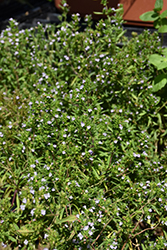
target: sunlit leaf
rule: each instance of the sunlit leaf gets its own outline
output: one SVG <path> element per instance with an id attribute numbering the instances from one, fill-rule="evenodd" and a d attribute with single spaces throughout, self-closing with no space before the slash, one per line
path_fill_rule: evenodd
<path id="1" fill-rule="evenodd" d="M 160 18 L 163 19 L 161 18 L 166 18 L 167 16 L 167 10 L 164 11 L 164 13 L 163 11 L 161 15 L 160 13 Z"/>
<path id="2" fill-rule="evenodd" d="M 154 84 L 152 90 L 154 92 L 156 92 L 160 90 L 166 85 L 167 81 L 167 74 L 160 74 L 162 75 L 158 75 L 154 80 Z"/>
<path id="3" fill-rule="evenodd" d="M 159 17 L 159 15 L 153 11 L 149 11 L 145 13 L 144 12 L 141 16 L 140 14 L 140 19 L 143 21 L 154 21 L 158 19 Z"/>
<path id="4" fill-rule="evenodd" d="M 163 0 L 156 0 L 154 7 L 155 12 L 156 11 L 158 11 L 162 10 L 163 6 Z"/>
<path id="5" fill-rule="evenodd" d="M 63 219 L 56 222 L 56 224 L 59 224 L 67 222 L 72 222 L 78 219 L 77 218 L 75 215 L 71 215 Z"/>

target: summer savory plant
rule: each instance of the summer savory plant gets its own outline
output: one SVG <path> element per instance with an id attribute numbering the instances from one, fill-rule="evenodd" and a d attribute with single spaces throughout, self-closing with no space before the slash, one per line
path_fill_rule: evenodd
<path id="1" fill-rule="evenodd" d="M 59 26 L 49 25 L 43 26 L 39 23 L 37 27 L 19 31 L 17 22 L 11 18 L 9 27 L 0 33 L 0 208 L 0 249 L 20 249 L 24 250 L 43 249 L 69 249 L 73 250 L 86 249 L 106 250 L 113 249 L 154 249 L 161 250 L 167 248 L 167 178 L 166 107 L 165 100 L 152 91 L 152 80 L 156 72 L 154 66 L 149 64 L 147 54 L 162 53 L 158 32 L 151 34 L 147 29 L 140 35 L 128 40 L 124 35 L 122 14 L 123 9 L 121 4 L 117 10 L 104 7 L 106 19 L 98 21 L 93 29 L 91 16 L 84 16 L 84 30 L 80 29 L 80 14 L 74 14 L 71 21 L 67 22 L 68 5 L 63 2 L 63 17 Z M 117 45 L 123 44 L 122 49 Z"/>

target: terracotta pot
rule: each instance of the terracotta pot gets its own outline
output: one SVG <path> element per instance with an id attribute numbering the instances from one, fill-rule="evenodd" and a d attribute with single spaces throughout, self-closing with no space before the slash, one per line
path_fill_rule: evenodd
<path id="1" fill-rule="evenodd" d="M 97 15 L 93 14 L 94 11 L 99 12 L 101 12 L 103 8 L 103 5 L 101 5 L 101 0 L 67 0 L 67 4 L 69 5 L 70 9 L 70 14 L 75 13 L 80 13 L 81 16 L 85 16 L 87 14 L 91 14 L 93 17 L 93 19 L 99 19 L 99 15 Z M 112 7 L 117 8 L 118 4 L 121 1 L 119 0 L 109 0 L 108 3 L 108 7 Z M 60 10 L 61 8 L 60 9 L 61 4 L 61 0 L 54 0 L 56 8 Z"/>
<path id="2" fill-rule="evenodd" d="M 124 11 L 124 15 L 123 17 L 126 22 L 127 25 L 144 26 L 148 26 L 146 27 L 152 26 L 153 28 L 153 22 L 142 22 L 139 17 L 139 16 L 145 12 L 153 10 L 155 2 L 155 0 L 108 0 L 108 6 L 111 7 L 117 8 L 117 6 L 119 3 L 123 4 Z M 93 14 L 94 11 L 100 12 L 102 9 L 101 0 L 67 0 L 67 2 L 70 7 L 70 14 L 75 13 L 80 13 L 82 17 L 86 15 L 84 14 L 92 14 L 93 18 L 94 19 L 98 19 L 103 16 Z M 60 11 L 60 7 L 62 0 L 54 0 L 55 1 L 55 5 Z M 162 12 L 163 11 L 167 9 L 167 1 L 164 1 L 163 8 Z"/>

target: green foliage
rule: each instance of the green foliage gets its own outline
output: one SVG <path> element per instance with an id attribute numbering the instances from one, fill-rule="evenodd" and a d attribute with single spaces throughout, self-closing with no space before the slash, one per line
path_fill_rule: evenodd
<path id="1" fill-rule="evenodd" d="M 167 75 L 166 71 L 167 67 L 167 50 L 166 47 L 162 52 L 161 51 L 162 55 L 156 54 L 149 55 L 149 62 L 154 65 L 157 69 L 158 70 L 158 74 L 157 75 L 153 81 L 153 92 L 159 92 L 160 96 L 163 97 L 164 97 L 164 93 L 166 92 L 167 88 L 166 84 L 167 82 Z M 167 31 L 167 10 L 160 14 L 161 9 L 162 11 L 163 5 L 163 0 L 156 0 L 154 10 L 145 13 L 140 16 L 140 19 L 144 21 L 154 21 L 154 27 L 159 30 L 157 31 L 160 33 L 166 33 Z M 163 42 L 163 35 L 162 37 L 162 44 Z"/>
<path id="2" fill-rule="evenodd" d="M 91 16 L 85 16 L 85 30 L 80 32 L 80 18 L 78 14 L 72 15 L 72 22 L 66 22 L 68 6 L 63 2 L 64 13 L 62 21 L 59 27 L 48 25 L 19 31 L 17 21 L 11 20 L 9 27 L 1 33 L 0 38 L 0 194 L 0 240 L 3 250 L 5 245 L 11 249 L 67 249 L 138 249 L 139 245 L 144 249 L 164 249 L 166 245 L 167 217 L 166 195 L 167 187 L 166 141 L 167 131 L 166 99 L 153 92 L 152 79 L 156 76 L 155 63 L 148 64 L 148 54 L 166 53 L 160 46 L 160 41 L 157 33 L 151 34 L 147 30 L 129 40 L 123 36 L 124 32 L 122 28 L 122 6 L 117 11 L 104 9 L 107 13 L 107 19 L 99 21 L 93 30 Z M 117 47 L 119 42 L 123 43 L 123 48 Z M 159 65 L 165 62 L 160 58 Z"/>
<path id="3" fill-rule="evenodd" d="M 153 21 L 154 23 L 154 27 L 159 30 L 157 31 L 161 33 L 166 33 L 167 31 L 167 10 L 166 10 L 162 13 L 160 14 L 161 9 L 162 11 L 163 5 L 163 0 L 156 0 L 155 5 L 153 10 L 151 11 L 146 12 L 141 15 L 140 18 L 143 21 Z"/>

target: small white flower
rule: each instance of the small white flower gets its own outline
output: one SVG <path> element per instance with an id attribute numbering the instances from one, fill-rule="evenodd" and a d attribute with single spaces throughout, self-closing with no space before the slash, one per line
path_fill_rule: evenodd
<path id="1" fill-rule="evenodd" d="M 85 123 L 81 122 L 81 127 L 84 127 L 85 125 Z"/>
<path id="2" fill-rule="evenodd" d="M 41 210 L 41 214 L 44 215 L 46 214 L 46 210 Z"/>
<path id="3" fill-rule="evenodd" d="M 119 127 L 122 131 L 123 127 L 121 124 L 120 125 L 119 123 Z"/>
<path id="4" fill-rule="evenodd" d="M 90 232 L 88 232 L 90 236 L 94 233 L 90 230 L 88 231 Z"/>
<path id="5" fill-rule="evenodd" d="M 23 212 L 25 209 L 25 205 L 20 205 L 20 208 Z"/>
<path id="6" fill-rule="evenodd" d="M 45 233 L 44 235 L 44 239 L 46 239 L 49 235 Z M 45 247 L 44 249 L 46 249 Z"/>
<path id="7" fill-rule="evenodd" d="M 35 209 L 36 208 L 32 209 L 30 213 L 31 213 L 32 217 L 34 214 Z"/>
<path id="8" fill-rule="evenodd" d="M 27 199 L 25 197 L 22 202 L 26 204 L 27 203 Z"/>
<path id="9" fill-rule="evenodd" d="M 123 223 L 121 222 L 119 222 L 119 226 L 122 226 Z"/>
<path id="10" fill-rule="evenodd" d="M 27 245 L 28 244 L 28 240 L 26 240 L 28 239 L 24 240 L 24 244 Z"/>
<path id="11" fill-rule="evenodd" d="M 80 233 L 79 232 L 78 236 L 81 241 L 83 239 L 83 235 Z"/>
<path id="12" fill-rule="evenodd" d="M 35 168 L 35 164 L 31 164 L 30 167 Z"/>
<path id="13" fill-rule="evenodd" d="M 50 193 L 46 193 L 48 194 L 44 194 L 45 199 L 51 198 L 50 197 Z"/>
<path id="14" fill-rule="evenodd" d="M 88 225 L 84 227 L 83 230 L 86 231 L 90 228 L 89 227 Z"/>

